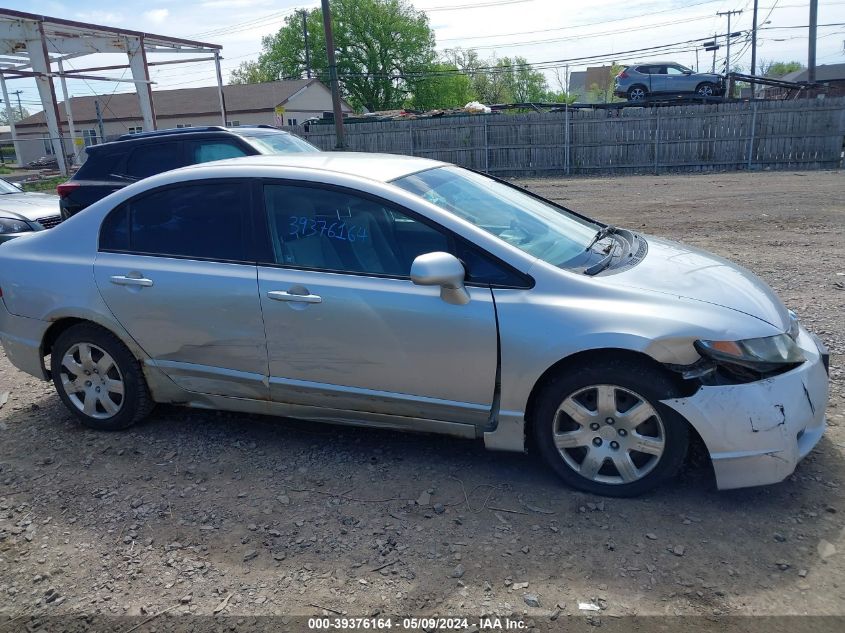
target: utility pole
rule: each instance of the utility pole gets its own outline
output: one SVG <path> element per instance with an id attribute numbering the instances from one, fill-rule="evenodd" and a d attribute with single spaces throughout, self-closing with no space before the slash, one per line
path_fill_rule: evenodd
<path id="1" fill-rule="evenodd" d="M 696 59 L 696 73 L 700 72 L 699 71 L 699 50 L 697 46 L 696 47 L 695 51 Z"/>
<path id="2" fill-rule="evenodd" d="M 756 75 L 756 59 L 757 37 L 758 2 L 758 0 L 754 0 L 753 9 L 752 29 L 751 52 L 751 60 L 750 75 Z M 752 94 L 754 86 L 752 82 Z"/>
<path id="3" fill-rule="evenodd" d="M 105 141 L 104 124 L 101 111 L 100 106 L 99 100 L 95 100 L 94 104 L 95 106 L 95 111 L 99 129 L 100 135 L 100 139 L 99 143 L 104 143 Z"/>
<path id="4" fill-rule="evenodd" d="M 816 49 L 818 10 L 818 0 L 810 0 L 809 25 L 808 70 L 808 75 L 807 80 L 809 84 L 814 84 L 816 80 Z"/>
<path id="5" fill-rule="evenodd" d="M 757 37 L 758 0 L 754 0 L 753 7 L 752 29 L 751 46 L 751 58 L 750 75 L 755 76 L 756 74 L 756 59 Z M 752 80 L 750 83 L 751 98 L 755 99 L 755 84 Z"/>
<path id="6" fill-rule="evenodd" d="M 718 49 L 718 45 L 717 34 L 714 33 L 714 39 L 713 56 L 711 73 L 715 75 L 716 69 L 716 52 Z"/>
<path id="7" fill-rule="evenodd" d="M 301 12 L 302 18 L 302 23 L 304 40 L 305 58 L 306 72 L 307 78 L 311 79 L 311 73 L 310 50 L 308 37 L 307 18 L 307 10 L 303 9 Z"/>
<path id="8" fill-rule="evenodd" d="M 731 16 L 735 14 L 738 15 L 742 13 L 742 10 L 731 10 L 733 11 L 721 12 L 717 12 L 717 16 L 727 16 L 728 22 L 726 40 L 726 66 L 725 70 L 726 74 L 731 72 L 730 59 L 730 46 L 732 33 L 731 28 Z"/>
<path id="9" fill-rule="evenodd" d="M 322 12 L 326 43 L 333 107 L 335 128 L 336 130 L 336 149 L 340 150 L 345 149 L 345 140 L 339 84 L 330 9 L 329 4 L 329 0 L 321 0 Z"/>
<path id="10" fill-rule="evenodd" d="M 19 116 L 22 121 L 23 117 L 24 119 L 22 106 L 21 103 L 21 95 L 23 91 L 21 90 L 16 90 L 18 91 L 13 91 L 11 94 L 15 95 L 17 98 L 19 112 Z"/>

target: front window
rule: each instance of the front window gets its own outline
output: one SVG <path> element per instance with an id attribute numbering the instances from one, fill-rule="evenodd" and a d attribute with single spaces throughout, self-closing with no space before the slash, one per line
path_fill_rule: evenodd
<path id="1" fill-rule="evenodd" d="M 294 153 L 315 152 L 320 151 L 317 147 L 294 135 L 283 133 L 243 134 L 242 137 L 262 154 L 287 154 Z"/>
<path id="2" fill-rule="evenodd" d="M 673 75 L 681 75 L 687 73 L 691 73 L 692 71 L 685 67 L 679 65 L 677 66 L 668 66 L 667 69 L 668 74 Z"/>
<path id="3" fill-rule="evenodd" d="M 431 169 L 394 180 L 394 184 L 467 221 L 531 255 L 557 266 L 565 268 L 587 249 L 600 226 L 517 189 L 484 176 L 456 167 L 449 166 Z"/>

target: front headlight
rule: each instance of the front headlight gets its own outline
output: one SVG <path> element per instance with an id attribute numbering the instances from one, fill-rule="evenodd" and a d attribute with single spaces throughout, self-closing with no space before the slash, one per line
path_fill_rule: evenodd
<path id="1" fill-rule="evenodd" d="M 33 230 L 31 226 L 25 221 L 11 218 L 0 217 L 0 234 L 11 234 L 24 232 Z"/>
<path id="2" fill-rule="evenodd" d="M 700 354 L 717 362 L 727 363 L 747 368 L 762 373 L 770 372 L 774 370 L 781 370 L 804 362 L 806 358 L 797 343 L 787 334 L 780 334 L 775 336 L 735 341 L 714 341 L 698 340 L 695 345 Z"/>

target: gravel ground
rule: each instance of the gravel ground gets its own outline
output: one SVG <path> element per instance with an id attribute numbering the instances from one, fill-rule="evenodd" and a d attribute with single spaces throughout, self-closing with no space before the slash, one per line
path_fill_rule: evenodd
<path id="1" fill-rule="evenodd" d="M 316 425 L 287 420 L 159 407 L 148 422 L 126 432 L 110 434 L 86 430 L 72 420 L 50 386 L 18 372 L 0 354 L 0 403 L 9 394 L 0 411 L 0 616 L 19 618 L 9 630 L 38 616 L 72 613 L 135 616 L 138 622 L 167 610 L 151 627 L 175 614 L 222 615 L 520 614 L 539 624 L 579 613 L 579 601 L 599 605 L 598 615 L 698 615 L 716 619 L 732 615 L 845 614 L 845 415 L 842 364 L 845 357 L 845 210 L 841 172 L 769 173 L 524 181 L 533 190 L 600 219 L 648 233 L 671 237 L 724 255 L 758 272 L 831 348 L 833 369 L 828 434 L 786 483 L 763 488 L 717 493 L 707 462 L 689 465 L 677 480 L 650 495 L 634 500 L 601 499 L 567 489 L 533 456 L 488 453 L 478 441 Z"/>

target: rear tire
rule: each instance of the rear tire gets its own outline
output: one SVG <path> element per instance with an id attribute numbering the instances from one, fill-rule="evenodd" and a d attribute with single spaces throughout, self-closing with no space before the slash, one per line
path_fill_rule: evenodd
<path id="1" fill-rule="evenodd" d="M 96 325 L 89 323 L 82 323 L 69 328 L 58 337 L 51 350 L 51 375 L 58 394 L 68 409 L 85 425 L 98 430 L 112 431 L 124 429 L 140 421 L 150 413 L 154 406 L 140 363 L 129 350 L 115 335 Z"/>
<path id="2" fill-rule="evenodd" d="M 677 389 L 671 377 L 643 363 L 626 359 L 608 359 L 585 367 L 570 369 L 551 379 L 543 390 L 531 421 L 535 442 L 545 460 L 568 485 L 589 493 L 619 497 L 636 496 L 654 488 L 677 473 L 684 460 L 689 442 L 689 429 L 686 421 L 659 401 L 677 395 Z"/>
<path id="3" fill-rule="evenodd" d="M 627 96 L 629 101 L 633 102 L 637 102 L 644 101 L 648 96 L 648 91 L 642 86 L 638 85 L 636 86 L 632 86 L 628 91 Z"/>

